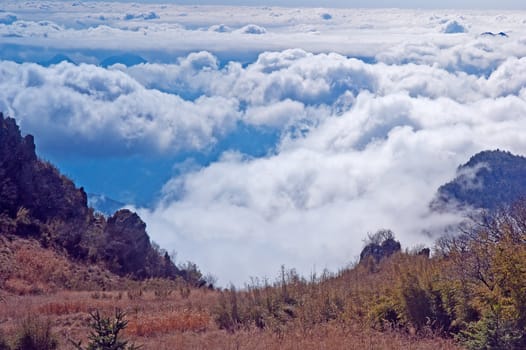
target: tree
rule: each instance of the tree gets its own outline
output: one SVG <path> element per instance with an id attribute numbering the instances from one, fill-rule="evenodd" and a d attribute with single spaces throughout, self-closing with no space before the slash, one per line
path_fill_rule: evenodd
<path id="1" fill-rule="evenodd" d="M 92 320 L 90 324 L 92 330 L 88 338 L 90 341 L 86 348 L 81 347 L 81 342 L 78 343 L 71 341 L 77 350 L 135 350 L 141 348 L 134 345 L 128 345 L 129 341 L 120 339 L 120 332 L 126 328 L 128 322 L 125 318 L 125 313 L 117 309 L 114 318 L 101 316 L 98 310 L 90 313 Z"/>

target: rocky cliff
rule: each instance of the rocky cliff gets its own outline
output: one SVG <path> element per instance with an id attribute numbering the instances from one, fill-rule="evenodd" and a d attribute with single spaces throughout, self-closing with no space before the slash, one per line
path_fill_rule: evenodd
<path id="1" fill-rule="evenodd" d="M 79 260 L 103 265 L 116 274 L 139 279 L 155 277 L 175 278 L 179 276 L 185 277 L 184 271 L 177 268 L 166 253 L 152 245 L 146 230 L 146 225 L 137 214 L 125 209 L 117 212 L 107 219 L 103 216 L 94 213 L 87 203 L 87 196 L 83 188 L 77 188 L 71 180 L 64 176 L 52 165 L 39 159 L 36 154 L 33 136 L 29 135 L 23 137 L 14 119 L 6 117 L 0 112 L 0 234 L 36 238 L 43 246 L 64 251 L 72 258 Z"/>

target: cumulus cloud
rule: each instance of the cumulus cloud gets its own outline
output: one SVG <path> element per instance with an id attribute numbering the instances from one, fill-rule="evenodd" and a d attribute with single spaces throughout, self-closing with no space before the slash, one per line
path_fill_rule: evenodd
<path id="1" fill-rule="evenodd" d="M 225 33 L 233 31 L 231 30 L 233 29 L 224 24 L 216 24 L 218 25 L 213 25 L 208 28 L 209 32 L 210 31 L 221 33 Z"/>
<path id="2" fill-rule="evenodd" d="M 510 67 L 522 70 L 523 59 L 508 59 L 487 78 L 463 73 L 452 73 L 436 67 L 409 65 L 396 66 L 364 65 L 358 71 L 367 71 L 369 76 L 367 88 L 358 89 L 347 110 L 338 116 L 328 112 L 306 134 L 285 133 L 275 154 L 256 159 L 247 158 L 240 154 L 226 154 L 223 159 L 205 168 L 189 172 L 165 185 L 165 200 L 154 210 L 143 210 L 141 214 L 151 223 L 155 238 L 166 245 L 180 247 L 181 257 L 192 258 L 183 251 L 191 251 L 203 266 L 217 267 L 220 260 L 222 284 L 231 281 L 240 283 L 255 275 L 271 275 L 283 263 L 297 267 L 305 274 L 315 267 L 336 269 L 357 256 L 361 248 L 361 237 L 384 226 L 393 229 L 405 245 L 432 241 L 447 226 L 458 222 L 460 215 L 430 213 L 428 206 L 438 187 L 454 176 L 456 167 L 481 149 L 504 148 L 519 153 L 526 153 L 526 141 L 521 136 L 525 123 L 522 117 L 526 111 L 524 88 L 519 88 L 526 80 L 520 73 L 513 79 L 508 76 Z M 306 106 L 288 98 L 261 110 L 268 112 L 261 115 L 260 104 L 246 112 L 259 122 L 273 123 L 283 115 L 303 115 Z M 279 64 L 274 63 L 290 60 L 291 52 L 265 54 L 248 70 L 266 71 L 268 75 L 286 72 L 295 63 Z M 224 248 L 242 249 L 243 254 L 222 254 L 215 243 Z M 315 56 L 298 54 L 294 62 L 308 58 L 316 62 Z M 173 231 L 171 235 L 163 235 L 169 228 Z M 261 67 L 261 61 L 273 63 Z M 274 56 L 272 60 L 264 60 L 268 56 Z"/>
<path id="3" fill-rule="evenodd" d="M 61 32 L 65 29 L 62 26 L 52 21 L 37 21 L 39 22 L 29 21 L 17 20 L 0 27 L 0 35 L 4 37 L 17 37 L 21 38 L 26 37 L 33 37 L 31 38 L 40 37 L 47 37 Z"/>
<path id="4" fill-rule="evenodd" d="M 238 30 L 237 31 L 237 32 L 245 34 L 264 34 L 267 32 L 265 28 L 254 24 L 249 24 L 245 26 L 244 26 Z"/>
<path id="5" fill-rule="evenodd" d="M 113 154 L 154 152 L 159 153 L 171 153 L 186 149 L 202 149 L 215 142 L 216 138 L 232 128 L 238 116 L 237 101 L 219 96 L 202 96 L 193 101 L 186 101 L 178 96 L 151 89 L 147 89 L 126 74 L 116 70 L 107 70 L 96 66 L 83 64 L 78 66 L 65 62 L 46 68 L 33 64 L 18 64 L 10 62 L 0 62 L 0 108 L 18 119 L 26 131 L 38 135 L 43 147 L 59 150 L 72 147 L 80 153 Z"/>
<path id="6" fill-rule="evenodd" d="M 338 16 L 333 16 L 332 11 L 312 8 L 284 8 L 193 6 L 121 3 L 80 3 L 77 7 L 66 1 L 56 1 L 44 3 L 8 0 L 3 3 L 5 10 L 16 15 L 17 20 L 0 26 L 0 35 L 4 37 L 4 44 L 15 44 L 27 48 L 32 47 L 44 48 L 49 52 L 66 54 L 71 57 L 73 53 L 84 56 L 85 62 L 94 57 L 100 61 L 102 52 L 123 50 L 147 56 L 156 62 L 168 63 L 173 57 L 204 50 L 228 59 L 241 60 L 245 63 L 264 51 L 280 51 L 292 48 L 299 48 L 313 53 L 334 52 L 347 56 L 365 57 L 379 61 L 385 59 L 423 59 L 411 51 L 425 43 L 435 53 L 430 58 L 440 50 L 463 50 L 475 37 L 484 32 L 509 32 L 510 43 L 498 48 L 493 54 L 503 60 L 511 54 L 516 55 L 522 36 L 513 34 L 522 32 L 523 16 L 520 12 L 502 14 L 498 11 L 473 11 L 460 16 L 456 11 L 436 10 L 377 10 L 338 9 Z M 456 23 L 469 30 L 465 35 L 440 35 L 448 24 Z M 31 56 L 26 51 L 18 60 L 31 60 Z M 57 27 L 40 25 L 51 20 Z M 44 15 L 43 6 L 49 15 Z M 5 53 L 0 53 L 0 57 L 5 57 Z M 230 35 L 217 35 L 226 32 Z M 384 54 L 392 52 L 393 56 Z"/>
<path id="7" fill-rule="evenodd" d="M 457 21 L 454 20 L 447 23 L 446 24 L 443 29 L 443 32 L 447 34 L 465 33 L 467 32 L 467 28 L 463 25 Z"/>
<path id="8" fill-rule="evenodd" d="M 105 68 L 92 64 L 59 63 L 45 67 L 35 64 L 0 61 L 0 109 L 14 115 L 45 149 L 95 153 L 99 156 L 181 154 L 188 150 L 204 153 L 229 138 L 242 126 L 275 132 L 278 141 L 259 157 L 249 156 L 243 148 L 219 150 L 219 158 L 203 165 L 189 159 L 173 166 L 176 176 L 165 183 L 157 206 L 139 209 L 154 240 L 169 250 L 176 249 L 181 260 L 192 259 L 205 271 L 218 275 L 221 284 L 246 282 L 250 276 L 273 276 L 283 263 L 304 273 L 327 267 L 334 270 L 352 261 L 361 252 L 363 236 L 380 228 L 392 228 L 405 246 L 431 242 L 449 225 L 457 223 L 461 215 L 430 212 L 429 205 L 438 187 L 454 177 L 456 168 L 479 150 L 499 148 L 526 155 L 526 87 L 526 44 L 521 13 L 471 12 L 463 16 L 446 11 L 343 10 L 328 20 L 319 9 L 282 9 L 155 6 L 89 3 L 77 5 L 90 19 L 104 17 L 104 24 L 83 27 L 72 19 L 73 8 L 46 21 L 37 10 L 10 2 L 6 9 L 18 15 L 17 21 L 0 25 L 0 33 L 9 45 L 34 45 L 75 51 L 75 62 L 83 62 L 85 45 L 107 53 L 109 35 L 124 46 L 117 54 L 139 55 L 146 62 L 130 65 L 114 60 Z M 150 22 L 139 16 L 126 22 L 121 13 L 146 14 L 152 11 L 161 18 Z M 443 30 L 453 23 L 470 30 L 461 35 L 451 35 Z M 509 37 L 479 36 L 485 31 L 509 33 Z M 54 2 L 46 4 L 59 13 L 64 3 Z M 80 35 L 87 40 L 81 43 L 71 41 Z M 460 32 L 453 24 L 449 32 Z"/>

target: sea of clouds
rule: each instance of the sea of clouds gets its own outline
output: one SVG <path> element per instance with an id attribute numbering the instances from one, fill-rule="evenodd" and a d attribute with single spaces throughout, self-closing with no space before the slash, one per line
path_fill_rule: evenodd
<path id="1" fill-rule="evenodd" d="M 204 165 L 189 159 L 174 165 L 173 177 L 164 183 L 153 206 L 137 208 L 153 239 L 169 251 L 176 250 L 179 261 L 193 260 L 205 271 L 218 276 L 220 284 L 247 282 L 251 276 L 274 278 L 282 264 L 306 274 L 326 268 L 335 271 L 356 259 L 367 233 L 383 228 L 391 228 L 404 245 L 430 244 L 447 228 L 461 220 L 461 213 L 435 214 L 428 207 L 439 186 L 453 178 L 457 167 L 477 151 L 499 148 L 526 155 L 526 12 L 318 9 L 150 5 L 84 2 L 6 1 L 0 14 L 0 109 L 18 120 L 24 132 L 33 133 L 45 154 L 68 152 L 78 157 L 118 158 L 133 155 L 140 157 L 171 157 L 188 152 L 207 154 L 241 128 L 278 134 L 275 142 L 257 156 L 242 147 L 221 149 L 219 156 Z M 109 57 L 114 64 L 103 64 Z"/>

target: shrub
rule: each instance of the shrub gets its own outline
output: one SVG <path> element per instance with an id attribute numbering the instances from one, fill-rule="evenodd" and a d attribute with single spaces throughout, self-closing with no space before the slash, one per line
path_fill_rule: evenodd
<path id="1" fill-rule="evenodd" d="M 373 328 L 383 331 L 387 330 L 394 329 L 399 325 L 400 321 L 400 316 L 397 307 L 393 301 L 383 298 L 376 303 L 372 308 L 369 313 L 369 320 Z"/>
<path id="2" fill-rule="evenodd" d="M 15 342 L 15 350 L 53 350 L 58 348 L 58 341 L 51 331 L 51 325 L 49 321 L 43 321 L 39 319 L 28 316 L 22 323 Z"/>
<path id="3" fill-rule="evenodd" d="M 135 344 L 128 345 L 129 341 L 120 339 L 120 332 L 127 327 L 128 322 L 125 318 L 125 313 L 120 310 L 116 310 L 114 318 L 101 316 L 98 310 L 90 313 L 92 320 L 90 324 L 92 330 L 88 338 L 90 341 L 86 348 L 81 347 L 81 342 L 76 343 L 71 341 L 77 350 L 135 350 L 141 348 L 134 345 Z"/>
<path id="4" fill-rule="evenodd" d="M 481 320 L 470 325 L 468 329 L 460 333 L 458 339 L 463 342 L 466 347 L 471 350 L 516 349 L 524 349 L 523 344 L 521 344 L 522 332 L 518 330 L 513 321 L 498 305 L 488 311 Z"/>
<path id="5" fill-rule="evenodd" d="M 239 313 L 238 296 L 234 286 L 232 285 L 229 291 L 222 292 L 219 298 L 219 302 L 215 310 L 215 318 L 219 328 L 232 332 L 236 330 L 240 326 L 241 320 Z"/>
<path id="6" fill-rule="evenodd" d="M 404 279 L 401 291 L 401 298 L 407 320 L 418 329 L 420 329 L 427 324 L 432 317 L 431 303 L 425 290 L 420 285 L 416 275 L 408 274 Z"/>

